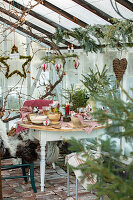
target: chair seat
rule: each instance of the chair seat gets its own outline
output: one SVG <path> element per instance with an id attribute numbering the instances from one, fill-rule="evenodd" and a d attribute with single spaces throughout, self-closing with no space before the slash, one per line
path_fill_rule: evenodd
<path id="1" fill-rule="evenodd" d="M 82 153 L 78 154 L 76 153 L 72 153 L 68 155 L 67 155 L 65 159 L 67 164 L 70 166 L 75 167 L 77 167 L 85 161 L 85 159 L 86 158 L 82 157 Z M 93 176 L 91 173 L 87 175 L 89 176 L 85 179 L 84 180 L 81 184 L 87 191 L 87 186 L 88 184 L 91 185 L 95 184 L 97 181 L 97 176 L 93 174 Z M 75 175 L 79 182 L 81 182 L 81 178 L 83 174 L 82 174 L 81 170 L 76 170 L 74 169 L 73 171 Z"/>

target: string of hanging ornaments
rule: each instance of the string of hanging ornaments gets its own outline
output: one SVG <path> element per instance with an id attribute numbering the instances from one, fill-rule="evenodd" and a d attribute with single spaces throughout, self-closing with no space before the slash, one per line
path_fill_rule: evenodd
<path id="1" fill-rule="evenodd" d="M 76 58 L 78 58 L 77 54 L 74 54 L 74 45 L 72 44 L 70 45 L 68 45 L 67 52 L 69 53 L 65 53 L 61 55 L 62 54 L 56 54 L 54 50 L 52 51 L 49 47 L 46 51 L 46 56 L 41 59 L 45 60 L 45 63 L 41 65 L 42 70 L 45 72 L 48 67 L 48 63 L 53 63 L 51 64 L 55 65 L 55 69 L 58 75 L 59 75 L 59 74 L 63 69 L 62 63 L 58 62 L 57 64 L 57 60 L 62 60 L 62 62 L 65 58 L 69 58 L 71 57 L 75 58 L 73 61 L 73 65 L 76 70 L 78 68 L 80 64 L 78 60 L 76 60 Z M 61 17 L 59 14 L 59 25 L 61 22 Z M 66 75 L 65 73 L 64 71 L 64 75 Z"/>
<path id="2" fill-rule="evenodd" d="M 54 50 L 51 50 L 49 47 L 46 51 L 46 56 L 41 59 L 45 61 L 46 62 L 42 64 L 41 67 L 44 72 L 48 69 L 48 63 L 52 63 L 55 67 L 55 69 L 58 75 L 59 75 L 59 74 L 62 70 L 62 63 L 58 62 L 60 61 L 57 62 L 57 60 L 62 60 L 68 58 L 74 58 L 73 61 L 73 65 L 76 70 L 78 68 L 80 64 L 78 60 L 78 55 L 76 54 L 74 54 L 74 47 L 72 43 L 71 48 L 70 48 L 69 44 L 67 49 L 68 51 L 68 53 L 65 53 L 61 55 L 60 54 L 56 54 Z M 66 75 L 65 73 L 64 75 Z"/>
<path id="3" fill-rule="evenodd" d="M 46 51 L 46 55 L 47 59 L 45 59 L 46 62 L 41 65 L 42 70 L 45 72 L 47 68 L 48 70 L 48 63 L 50 63 L 51 62 L 54 66 L 55 64 L 55 69 L 57 72 L 58 75 L 60 70 L 61 70 L 62 66 L 60 63 L 55 63 L 54 55 L 56 58 L 57 59 L 58 59 L 58 55 L 55 55 L 54 51 L 53 50 L 53 54 L 50 48 L 49 47 Z M 60 56 L 59 57 L 60 59 Z"/>
<path id="4" fill-rule="evenodd" d="M 74 59 L 73 62 L 73 66 L 76 68 L 74 69 L 78 69 L 79 65 L 80 65 L 79 61 Z M 71 45 L 71 49 L 69 45 L 68 46 L 67 51 L 68 49 L 68 53 L 74 53 L 74 47 L 72 43 Z"/>

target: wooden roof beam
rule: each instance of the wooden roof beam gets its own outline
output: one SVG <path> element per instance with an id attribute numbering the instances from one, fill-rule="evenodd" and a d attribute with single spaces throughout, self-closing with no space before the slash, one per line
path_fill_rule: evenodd
<path id="1" fill-rule="evenodd" d="M 41 20 L 41 21 L 46 23 L 55 28 L 61 28 L 63 30 L 69 30 L 64 27 L 56 23 L 41 15 L 37 13 L 32 10 L 31 10 L 27 13 L 39 20 Z M 7 3 L 11 4 L 12 5 L 18 9 L 23 10 L 21 11 L 26 11 L 28 8 L 22 5 L 17 2 L 13 1 L 14 2 L 10 2 L 7 0 L 2 0 L 5 1 Z"/>
<path id="2" fill-rule="evenodd" d="M 38 31 L 39 32 L 43 33 L 44 34 L 49 37 L 49 36 L 53 36 L 53 34 L 52 33 L 45 30 L 40 27 L 39 27 L 32 23 L 26 20 L 23 22 L 23 23 L 28 26 Z M 5 9 L 1 7 L 0 8 L 0 12 L 1 12 L 19 21 L 20 21 L 20 17 L 17 16 L 13 13 L 12 13 Z M 61 42 L 64 44 L 68 46 L 69 45 L 70 47 L 71 43 L 69 42 L 64 40 L 64 42 Z M 77 45 L 74 45 L 74 49 L 76 46 Z"/>
<path id="3" fill-rule="evenodd" d="M 12 27 L 13 27 L 23 33 L 27 35 L 32 37 L 37 40 L 41 43 L 42 43 L 51 47 L 52 50 L 53 48 L 53 47 L 51 43 L 51 42 L 48 41 L 44 39 L 44 38 L 37 35 L 27 30 L 20 26 L 16 26 L 16 24 L 9 21 L 4 18 L 3 19 L 0 15 L 0 21 Z M 66 47 L 59 47 L 58 45 L 58 48 L 62 50 L 66 50 L 68 48 Z M 79 46 L 75 46 L 75 49 L 81 49 L 81 47 Z"/>
<path id="4" fill-rule="evenodd" d="M 52 4 L 45 0 L 43 0 L 39 3 L 46 7 L 61 15 L 66 18 L 79 25 L 84 28 L 88 25 L 88 24 L 72 15 L 63 10 L 56 6 Z M 38 0 L 34 0 L 38 2 L 40 1 Z"/>
<path id="5" fill-rule="evenodd" d="M 129 2 L 131 1 L 125 0 L 114 0 L 125 7 L 133 12 L 133 3 Z"/>
<path id="6" fill-rule="evenodd" d="M 96 15 L 100 17 L 108 22 L 112 24 L 114 24 L 112 20 L 113 17 L 104 12 L 91 4 L 83 0 L 71 0 L 83 7 L 90 11 Z"/>
<path id="7" fill-rule="evenodd" d="M 48 36 L 51 36 L 53 34 L 45 30 L 40 27 L 39 27 L 32 23 L 26 20 L 21 23 L 23 24 L 24 24 L 42 33 Z M 15 19 L 16 20 L 20 21 L 21 22 L 21 18 L 16 15 L 15 14 L 10 12 L 10 11 L 5 9 L 1 7 L 0 8 L 0 12 L 1 12 Z"/>
<path id="8" fill-rule="evenodd" d="M 0 21 L 12 27 L 13 27 L 18 30 L 32 37 L 45 44 L 51 47 L 52 48 L 51 42 L 50 42 L 39 36 L 38 36 L 35 34 L 27 30 L 20 26 L 16 25 L 16 24 L 9 21 L 4 18 L 3 19 L 0 15 Z"/>

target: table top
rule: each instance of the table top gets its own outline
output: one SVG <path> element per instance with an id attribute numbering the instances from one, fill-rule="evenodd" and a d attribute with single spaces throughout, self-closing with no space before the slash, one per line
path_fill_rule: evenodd
<path id="1" fill-rule="evenodd" d="M 79 128 L 72 128 L 64 127 L 58 128 L 54 128 L 50 126 L 39 125 L 31 124 L 19 124 L 19 126 L 26 128 L 38 130 L 51 131 L 56 131 L 60 132 L 65 131 L 63 132 L 67 131 L 65 132 L 70 131 L 68 132 L 73 131 L 75 132 L 76 131 L 82 131 L 86 128 L 85 127 Z M 106 127 L 104 125 L 100 125 L 96 127 L 94 127 L 95 131 L 97 129 L 101 129 Z"/>

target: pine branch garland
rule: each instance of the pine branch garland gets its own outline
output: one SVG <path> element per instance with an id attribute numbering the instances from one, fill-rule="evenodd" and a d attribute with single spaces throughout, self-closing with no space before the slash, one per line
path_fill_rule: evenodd
<path id="1" fill-rule="evenodd" d="M 84 52 L 98 52 L 98 51 L 102 52 L 105 47 L 117 48 L 118 50 L 128 47 L 133 47 L 133 27 L 132 22 L 128 21 L 130 20 L 125 20 L 121 21 L 116 19 L 111 19 L 115 22 L 114 23 L 113 25 L 92 25 L 94 26 L 89 25 L 84 29 L 80 28 L 76 28 L 71 31 L 65 31 L 67 30 L 62 31 L 61 29 L 57 29 L 55 34 L 54 34 L 53 38 L 56 39 L 56 43 L 58 44 L 64 40 L 64 38 L 66 39 L 70 39 L 70 37 L 72 37 L 76 39 L 81 47 L 82 48 L 86 51 Z"/>

